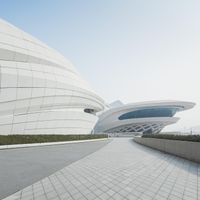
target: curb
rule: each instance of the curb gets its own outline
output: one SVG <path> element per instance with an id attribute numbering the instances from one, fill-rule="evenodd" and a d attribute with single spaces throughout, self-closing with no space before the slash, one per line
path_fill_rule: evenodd
<path id="1" fill-rule="evenodd" d="M 99 141 L 108 140 L 108 138 L 100 138 L 102 139 L 98 139 L 82 140 L 67 141 L 61 142 L 56 142 L 40 143 L 24 144 L 20 144 L 8 145 L 4 145 L 0 146 L 0 150 L 14 149 L 23 148 L 35 147 L 46 146 L 58 145 L 69 144 L 79 143 L 88 142 L 92 142 Z"/>

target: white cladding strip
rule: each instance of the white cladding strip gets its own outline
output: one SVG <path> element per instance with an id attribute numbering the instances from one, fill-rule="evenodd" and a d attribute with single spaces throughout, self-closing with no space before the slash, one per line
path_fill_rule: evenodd
<path id="1" fill-rule="evenodd" d="M 97 120 L 97 116 L 83 111 L 86 109 L 91 110 L 95 113 L 104 109 L 104 101 L 90 88 L 88 84 L 79 74 L 72 64 L 59 53 L 33 37 L 10 24 L 0 19 L 0 68 L 1 72 L 0 105 L 0 134 L 82 134 L 91 132 Z"/>

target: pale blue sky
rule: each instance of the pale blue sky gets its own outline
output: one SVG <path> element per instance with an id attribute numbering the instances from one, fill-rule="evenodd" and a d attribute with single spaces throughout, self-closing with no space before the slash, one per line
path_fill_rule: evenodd
<path id="1" fill-rule="evenodd" d="M 108 103 L 120 98 L 124 103 L 151 100 L 162 100 L 166 99 L 185 100 L 193 101 L 197 103 L 194 109 L 178 115 L 182 118 L 179 123 L 168 128 L 167 130 L 182 129 L 185 127 L 200 125 L 200 94 L 199 90 L 200 82 L 200 1 L 196 0 L 169 0 L 165 1 L 157 0 L 68 0 L 0 0 L 0 17 L 8 21 L 43 41 L 59 51 L 69 59 L 81 73 L 84 78 L 88 80 L 90 84 L 99 95 L 101 95 Z"/>

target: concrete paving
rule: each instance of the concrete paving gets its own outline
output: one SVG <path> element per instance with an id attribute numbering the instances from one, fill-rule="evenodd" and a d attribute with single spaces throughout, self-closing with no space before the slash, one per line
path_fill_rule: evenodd
<path id="1" fill-rule="evenodd" d="M 70 144 L 50 146 L 25 148 L 4 150 L 0 150 L 0 199 L 12 194 L 19 190 L 40 180 L 45 177 L 50 175 L 56 171 L 82 158 L 106 145 L 110 141 L 106 141 L 84 142 L 85 143 Z"/>
<path id="2" fill-rule="evenodd" d="M 122 138 L 118 138 L 94 153 L 87 156 L 71 164 L 51 175 L 34 184 L 29 186 L 9 197 L 5 200 L 80 200 L 105 200 L 109 199 L 114 200 L 133 200 L 137 199 L 142 200 L 180 200 L 196 200 L 200 199 L 200 165 L 196 163 L 174 156 L 157 151 L 133 142 L 133 139 Z"/>

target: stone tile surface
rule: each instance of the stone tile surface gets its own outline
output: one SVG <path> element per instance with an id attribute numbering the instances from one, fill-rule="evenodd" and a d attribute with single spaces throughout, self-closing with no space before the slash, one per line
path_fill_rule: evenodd
<path id="1" fill-rule="evenodd" d="M 109 138 L 108 140 L 96 141 L 91 142 L 87 141 L 88 142 L 75 143 L 59 145 L 49 146 L 36 147 L 0 150 L 0 200 L 22 189 L 27 186 L 32 184 L 44 178 L 69 165 L 98 150 L 110 142 Z"/>
<path id="2" fill-rule="evenodd" d="M 4 199 L 7 200 L 60 200 L 123 200 L 164 200 L 166 199 L 171 200 L 196 200 L 200 199 L 200 164 L 195 163 L 181 158 L 160 152 L 135 143 L 130 138 L 116 138 L 110 143 L 98 151 L 74 163 L 30 186 Z"/>

